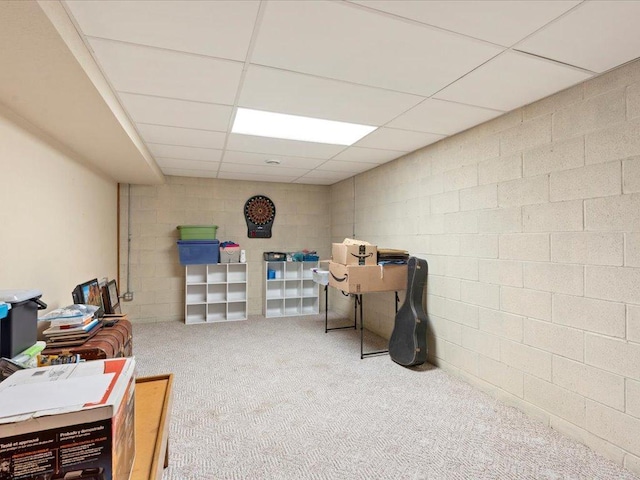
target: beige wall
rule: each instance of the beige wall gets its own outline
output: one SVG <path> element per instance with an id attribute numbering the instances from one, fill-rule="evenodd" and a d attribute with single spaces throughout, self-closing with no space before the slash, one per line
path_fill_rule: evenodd
<path id="1" fill-rule="evenodd" d="M 2 173 L 0 196 L 2 232 L 0 236 L 0 289 L 36 289 L 43 292 L 42 300 L 51 308 L 69 305 L 72 301 L 71 291 L 76 284 L 94 278 L 115 278 L 117 271 L 117 183 L 89 170 L 72 158 L 72 154 L 8 111 L 0 108 L 0 165 Z"/>
<path id="2" fill-rule="evenodd" d="M 332 187 L 332 239 L 337 240 L 353 229 L 358 237 L 390 248 L 403 248 L 428 260 L 430 272 L 427 290 L 427 304 L 430 326 L 428 341 L 431 361 L 558 430 L 580 440 L 606 456 L 640 474 L 640 62 L 635 62 L 426 148 Z M 390 295 L 379 294 L 365 304 L 365 318 L 372 317 L 371 328 L 388 337 L 394 325 Z M 355 224 L 351 224 L 355 201 Z"/>
<path id="3" fill-rule="evenodd" d="M 325 259 L 329 255 L 330 237 L 329 187 L 324 186 L 302 185 L 180 177 L 167 177 L 167 184 L 158 186 L 131 186 L 131 240 L 130 285 L 134 295 L 133 302 L 123 302 L 122 306 L 135 322 L 152 322 L 174 320 L 184 321 L 184 267 L 180 265 L 176 243 L 178 236 L 177 225 L 218 224 L 217 237 L 220 241 L 235 241 L 247 252 L 249 301 L 248 306 L 249 315 L 262 314 L 264 300 L 263 251 L 297 251 L 305 248 L 318 251 Z M 245 201 L 257 194 L 267 195 L 276 205 L 276 215 L 272 239 L 249 239 L 243 213 Z M 128 186 L 121 187 L 121 291 L 126 290 Z"/>

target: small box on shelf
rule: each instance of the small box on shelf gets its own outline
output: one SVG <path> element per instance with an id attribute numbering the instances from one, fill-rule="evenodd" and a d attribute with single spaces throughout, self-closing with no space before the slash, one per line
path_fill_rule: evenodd
<path id="1" fill-rule="evenodd" d="M 219 259 L 220 263 L 240 263 L 240 246 L 220 246 L 220 252 Z"/>

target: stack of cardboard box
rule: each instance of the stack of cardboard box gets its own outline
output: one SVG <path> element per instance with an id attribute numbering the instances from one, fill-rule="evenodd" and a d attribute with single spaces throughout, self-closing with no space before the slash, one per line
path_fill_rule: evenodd
<path id="1" fill-rule="evenodd" d="M 332 243 L 332 260 L 329 266 L 329 285 L 346 293 L 351 293 L 355 294 L 371 292 L 394 291 L 406 289 L 407 277 L 407 265 L 377 265 L 377 246 L 364 242 L 350 239 L 346 239 L 341 243 Z"/>
<path id="2" fill-rule="evenodd" d="M 0 459 L 9 472 L 0 478 L 23 479 L 75 479 L 118 480 L 128 479 L 132 470 L 135 453 L 135 412 L 134 408 L 135 388 L 135 358 L 119 358 L 71 364 L 65 364 L 21 370 L 12 375 L 0 384 Z"/>

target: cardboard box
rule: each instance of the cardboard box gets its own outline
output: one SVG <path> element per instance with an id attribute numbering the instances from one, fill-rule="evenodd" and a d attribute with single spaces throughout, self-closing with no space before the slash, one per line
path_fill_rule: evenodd
<path id="1" fill-rule="evenodd" d="M 15 373 L 0 384 L 0 460 L 9 460 L 13 480 L 38 478 L 64 478 L 104 480 L 127 480 L 132 470 L 135 450 L 134 413 L 134 358 L 118 358 L 21 370 Z"/>
<path id="2" fill-rule="evenodd" d="M 226 247 L 220 247 L 220 254 L 219 259 L 220 263 L 240 263 L 240 246 L 228 246 Z"/>
<path id="3" fill-rule="evenodd" d="M 339 264 L 348 265 L 377 265 L 377 247 L 374 245 L 364 245 L 337 243 L 332 243 L 332 261 Z"/>
<path id="4" fill-rule="evenodd" d="M 369 266 L 347 265 L 331 262 L 329 266 L 329 285 L 348 293 L 360 293 L 405 290 L 407 283 L 407 265 L 375 265 Z"/>

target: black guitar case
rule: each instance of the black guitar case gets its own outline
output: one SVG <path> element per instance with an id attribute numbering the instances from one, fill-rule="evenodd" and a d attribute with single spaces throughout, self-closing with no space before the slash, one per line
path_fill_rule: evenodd
<path id="1" fill-rule="evenodd" d="M 420 365 L 426 362 L 427 354 L 426 336 L 427 328 L 427 317 L 422 305 L 422 296 L 428 273 L 428 265 L 426 260 L 414 257 L 410 257 L 408 261 L 408 277 L 406 297 L 402 306 L 396 315 L 394 328 L 389 343 L 389 355 L 394 362 L 404 366 Z"/>

